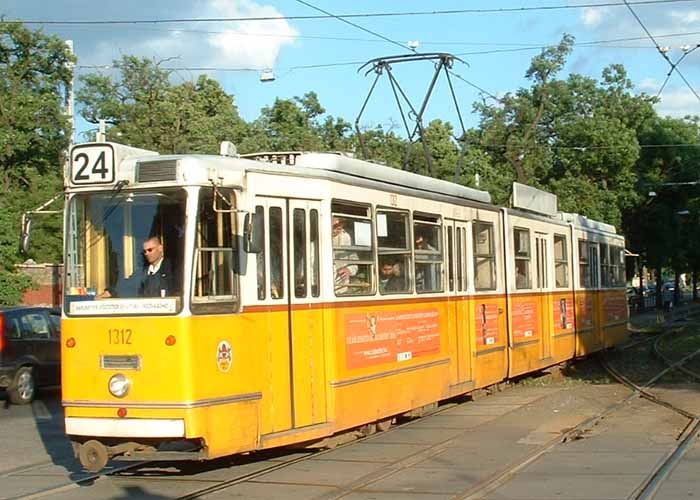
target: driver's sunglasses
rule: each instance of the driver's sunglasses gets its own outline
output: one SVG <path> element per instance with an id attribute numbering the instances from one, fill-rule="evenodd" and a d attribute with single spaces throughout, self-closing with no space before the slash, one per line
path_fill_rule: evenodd
<path id="1" fill-rule="evenodd" d="M 144 248 L 143 252 L 146 253 L 150 253 L 156 249 L 158 247 L 152 247 L 150 248 Z"/>

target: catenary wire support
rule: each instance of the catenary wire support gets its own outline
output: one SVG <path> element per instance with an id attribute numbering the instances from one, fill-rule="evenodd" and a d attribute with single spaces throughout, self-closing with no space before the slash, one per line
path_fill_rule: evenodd
<path id="1" fill-rule="evenodd" d="M 453 66 L 455 60 L 468 64 L 450 53 L 426 53 L 401 55 L 378 58 L 370 60 L 359 68 L 358 72 L 368 67 L 365 76 L 375 72 L 376 75 L 368 94 L 355 121 L 355 128 L 362 153 L 366 159 L 370 156 L 359 125 L 362 116 L 381 76 L 386 74 L 399 110 L 408 140 L 403 162 L 402 169 L 407 171 L 414 143 L 421 141 L 426 163 L 430 175 L 436 177 L 434 162 L 425 135 L 425 128 L 423 122 L 424 115 L 431 97 L 441 73 L 445 73 L 462 130 L 461 139 L 456 140 L 460 145 L 460 159 L 456 168 L 455 179 L 459 176 L 465 150 L 464 140 L 466 133 L 461 113 L 450 77 L 450 70 Z M 406 94 L 392 71 L 392 64 L 416 61 L 433 61 L 435 69 L 428 88 L 419 108 L 417 109 Z M 402 101 L 406 105 L 408 112 L 404 108 Z"/>

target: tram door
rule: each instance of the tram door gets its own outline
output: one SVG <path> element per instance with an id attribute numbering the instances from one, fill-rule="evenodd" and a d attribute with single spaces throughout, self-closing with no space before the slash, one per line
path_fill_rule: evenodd
<path id="1" fill-rule="evenodd" d="M 549 286 L 548 271 L 548 235 L 541 233 L 535 233 L 536 263 L 536 287 L 538 294 L 540 326 L 542 345 L 542 358 L 545 359 L 551 357 L 551 348 L 552 336 L 550 316 L 552 307 L 549 304 L 549 295 L 548 290 Z"/>
<path id="2" fill-rule="evenodd" d="M 472 337 L 473 331 L 469 317 L 470 305 L 468 299 L 468 288 L 470 268 L 468 254 L 470 233 L 468 229 L 468 222 L 464 221 L 447 219 L 445 223 L 446 231 L 447 279 L 447 289 L 450 296 L 454 299 L 449 307 L 450 343 L 452 357 L 457 360 L 451 371 L 451 384 L 458 384 L 466 381 L 473 380 L 472 365 Z"/>
<path id="3" fill-rule="evenodd" d="M 276 432 L 303 427 L 326 421 L 326 404 L 321 290 L 320 205 L 319 201 L 258 197 L 255 204 L 265 212 L 265 252 L 258 254 L 259 268 L 263 268 L 261 260 L 265 261 L 263 276 L 258 270 L 258 280 L 264 282 L 266 290 L 257 292 L 274 306 L 269 315 L 276 318 L 268 324 L 268 369 L 270 412 L 273 416 L 272 431 Z"/>
<path id="4" fill-rule="evenodd" d="M 321 295 L 321 275 L 320 228 L 322 227 L 320 217 L 320 202 L 308 200 L 288 200 L 288 233 L 287 237 L 289 261 L 288 286 L 289 292 L 289 336 L 292 365 L 291 373 L 292 419 L 293 427 L 297 428 L 324 422 L 326 421 L 326 406 L 324 353 L 323 314 Z"/>

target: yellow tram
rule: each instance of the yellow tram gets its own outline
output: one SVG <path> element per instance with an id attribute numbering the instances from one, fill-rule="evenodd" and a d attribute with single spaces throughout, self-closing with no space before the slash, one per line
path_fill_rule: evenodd
<path id="1" fill-rule="evenodd" d="M 209 459 L 241 452 L 322 440 L 339 432 L 374 423 L 384 428 L 397 415 L 417 412 L 427 405 L 610 346 L 626 338 L 627 310 L 624 289 L 624 240 L 611 226 L 556 210 L 556 197 L 516 184 L 513 209 L 495 206 L 486 192 L 335 154 L 270 154 L 247 157 L 223 154 L 166 156 L 111 143 L 92 143 L 73 147 L 66 185 L 65 283 L 62 337 L 64 426 L 84 467 L 98 471 L 110 459 Z M 144 251 L 163 253 L 155 268 L 161 275 L 167 258 L 169 281 L 144 294 Z"/>

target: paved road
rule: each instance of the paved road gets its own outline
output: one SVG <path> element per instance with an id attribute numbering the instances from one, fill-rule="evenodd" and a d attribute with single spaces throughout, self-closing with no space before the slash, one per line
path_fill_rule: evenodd
<path id="1" fill-rule="evenodd" d="M 628 394 L 626 389 L 614 384 L 561 385 L 540 387 L 523 386 L 457 406 L 402 427 L 277 470 L 209 496 L 213 499 L 325 498 L 372 499 L 440 499 L 469 497 L 478 482 L 528 458 L 530 462 L 492 490 L 480 491 L 478 497 L 494 499 L 628 499 L 649 471 L 667 454 L 688 420 L 669 410 L 637 398 L 609 416 L 579 440 L 557 444 L 541 455 L 535 454 L 558 435 Z M 0 414 L 0 447 L 3 451 L 0 467 L 0 498 L 13 498 L 60 484 L 80 471 L 61 432 L 61 413 L 56 396 L 49 394 L 31 407 L 5 407 Z M 51 499 L 130 498 L 172 498 L 251 469 L 255 464 L 225 465 L 214 470 L 204 467 L 183 473 L 168 471 L 154 477 L 120 477 L 51 495 Z M 697 444 L 675 471 L 657 498 L 677 499 L 700 495 L 700 481 L 696 466 L 700 453 Z M 46 462 L 26 471 L 11 472 L 21 467 Z"/>
<path id="2" fill-rule="evenodd" d="M 577 440 L 559 444 L 556 436 L 629 394 L 628 390 L 616 384 L 572 383 L 572 379 L 563 379 L 560 384 L 542 386 L 526 385 L 457 406 L 398 428 L 265 474 L 205 497 L 212 499 L 242 498 L 249 499 L 409 499 L 476 498 L 529 500 L 560 499 L 620 499 L 632 497 L 645 476 L 670 452 L 688 420 L 670 410 L 635 397 Z M 84 475 L 63 433 L 63 418 L 58 391 L 44 391 L 32 406 L 9 406 L 0 392 L 0 499 L 16 498 L 58 486 Z M 265 464 L 231 460 L 216 467 L 191 465 L 184 469 L 149 470 L 141 475 L 115 477 L 50 495 L 54 500 L 71 499 L 173 498 L 208 485 L 215 485 L 232 477 L 265 468 Z M 696 442 L 655 498 L 674 499 L 700 497 L 700 477 L 697 473 L 700 448 Z M 700 387 L 692 385 L 662 388 L 663 398 L 700 413 Z M 474 490 L 484 479 L 497 477 L 512 464 L 528 463 L 505 477 L 493 488 Z M 647 319 L 637 318 L 638 325 L 656 322 L 652 314 Z M 291 460 L 298 455 L 289 454 L 277 460 Z"/>

